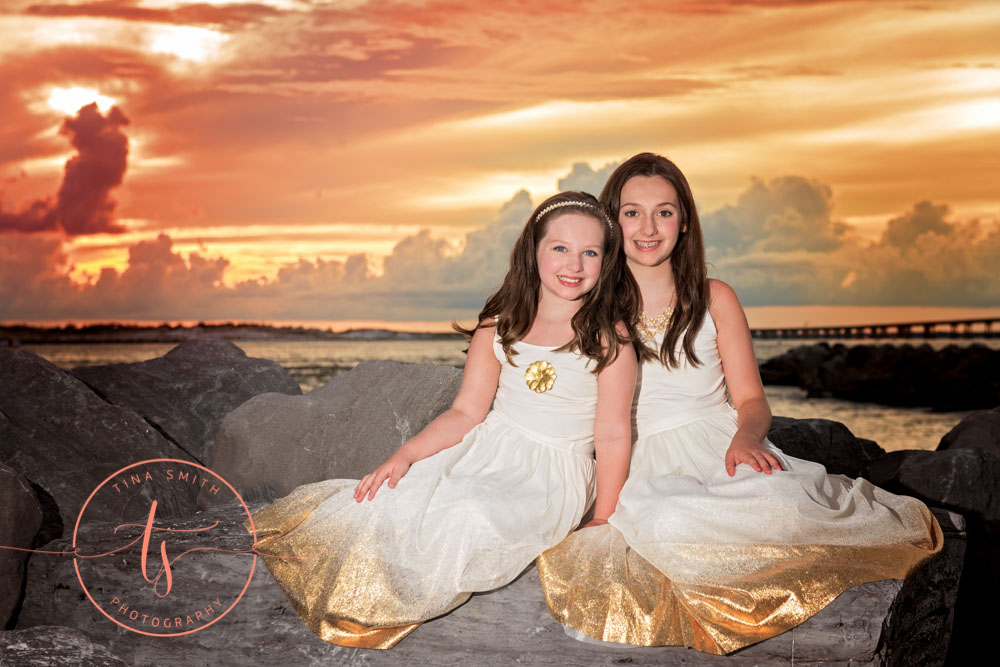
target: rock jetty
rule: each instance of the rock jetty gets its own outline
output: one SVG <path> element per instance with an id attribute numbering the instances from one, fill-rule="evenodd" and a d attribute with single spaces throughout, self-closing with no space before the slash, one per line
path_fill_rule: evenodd
<path id="1" fill-rule="evenodd" d="M 237 503 L 212 505 L 184 494 L 162 500 L 179 510 L 157 518 L 157 525 L 191 532 L 173 533 L 172 546 L 195 545 L 198 526 L 216 525 L 222 551 L 187 556 L 184 573 L 197 581 L 199 595 L 215 598 L 247 585 L 240 600 L 212 626 L 190 634 L 157 640 L 122 628 L 101 614 L 82 592 L 71 556 L 37 553 L 6 560 L 0 549 L 0 621 L 0 664 L 78 665 L 299 664 L 479 664 L 590 665 L 594 664 L 783 665 L 791 662 L 836 665 L 944 665 L 952 632 L 966 641 L 984 631 L 972 605 L 994 581 L 987 567 L 970 567 L 965 548 L 995 563 L 996 490 L 1000 464 L 993 412 L 959 425 L 940 451 L 889 453 L 834 422 L 775 418 L 770 437 L 791 455 L 819 461 L 834 473 L 869 476 L 888 489 L 917 495 L 933 506 L 946 535 L 944 552 L 905 581 L 888 580 L 854 587 L 797 629 L 722 658 L 676 647 L 641 649 L 596 647 L 571 640 L 547 613 L 533 566 L 504 589 L 477 595 L 456 611 L 424 624 L 388 653 L 338 647 L 319 640 L 301 623 L 261 562 L 248 578 L 250 534 L 241 526 L 246 510 Z M 375 465 L 451 403 L 460 383 L 460 370 L 394 362 L 367 362 L 303 397 L 276 363 L 247 358 L 228 342 L 192 340 L 157 360 L 64 372 L 25 351 L 0 349 L 0 503 L 17 509 L 18 521 L 0 521 L 0 545 L 30 545 L 51 552 L 72 552 L 76 516 L 91 490 L 114 470 L 143 459 L 161 457 L 206 464 L 240 491 L 252 511 L 300 484 L 330 477 L 357 477 Z M 134 584 L 141 550 L 137 546 L 94 570 L 87 582 L 96 597 Z M 123 508 L 94 518 L 76 537 L 84 545 L 92 531 L 111 531 L 138 508 Z M 953 661 L 963 658 L 962 647 L 950 642 Z"/>
<path id="2" fill-rule="evenodd" d="M 929 345 L 865 345 L 849 346 L 821 343 L 794 348 L 759 365 L 764 384 L 790 385 L 805 388 L 811 397 L 830 397 L 895 406 L 928 407 L 938 411 L 958 411 L 993 408 L 1000 404 L 1000 351 L 978 344 L 967 346 L 951 345 L 937 351 Z"/>

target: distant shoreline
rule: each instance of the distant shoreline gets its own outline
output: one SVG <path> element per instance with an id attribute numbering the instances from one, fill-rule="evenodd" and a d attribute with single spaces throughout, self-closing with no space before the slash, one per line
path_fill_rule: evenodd
<path id="1" fill-rule="evenodd" d="M 79 324 L 70 323 L 57 326 L 44 326 L 29 324 L 0 324 L 0 349 L 28 345 L 63 344 L 87 344 L 178 343 L 190 340 L 219 339 L 234 341 L 286 341 L 305 342 L 328 341 L 409 341 L 463 340 L 464 336 L 452 331 L 404 331 L 373 326 L 369 327 L 361 326 L 338 331 L 328 328 L 301 326 L 283 326 L 260 323 L 185 323 L 137 324 L 109 322 L 105 323 Z M 756 330 L 755 342 L 800 342 L 803 346 L 818 341 L 919 345 L 935 340 L 946 340 L 962 345 L 986 340 L 974 331 L 957 337 L 943 332 L 934 332 L 927 336 L 889 336 L 881 338 L 871 338 L 864 336 L 762 336 Z M 987 338 L 997 339 L 997 331 Z"/>
<path id="2" fill-rule="evenodd" d="M 218 338 L 236 341 L 325 341 L 444 340 L 461 339 L 462 335 L 457 333 L 397 331 L 377 328 L 359 328 L 336 332 L 331 329 L 232 323 L 214 324 L 199 323 L 191 326 L 163 324 L 157 326 L 109 323 L 80 326 L 71 324 L 59 327 L 40 327 L 28 325 L 0 325 L 0 347 L 16 347 L 24 345 L 89 343 L 171 343 L 202 339 Z"/>

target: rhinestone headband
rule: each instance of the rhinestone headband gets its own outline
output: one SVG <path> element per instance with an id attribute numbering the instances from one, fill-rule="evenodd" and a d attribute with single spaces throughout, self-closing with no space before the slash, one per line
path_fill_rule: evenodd
<path id="1" fill-rule="evenodd" d="M 545 215 L 553 210 L 563 207 L 572 206 L 589 209 L 597 213 L 599 218 L 605 222 L 609 229 L 613 229 L 613 223 L 603 209 L 587 202 L 570 200 L 554 203 L 539 211 L 536 217 L 536 220 L 541 218 Z"/>

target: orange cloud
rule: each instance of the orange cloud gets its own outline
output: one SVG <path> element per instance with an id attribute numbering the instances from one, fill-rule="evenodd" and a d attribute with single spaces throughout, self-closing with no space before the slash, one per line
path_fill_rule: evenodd
<path id="1" fill-rule="evenodd" d="M 63 3 L 32 5 L 25 10 L 29 15 L 53 17 L 92 17 L 139 21 L 194 25 L 220 25 L 230 28 L 236 28 L 276 16 L 281 12 L 275 8 L 256 2 L 224 4 L 220 6 L 204 3 L 178 3 L 174 8 L 158 8 L 144 7 L 135 2 L 127 0 L 102 0 L 77 4 L 63 4 Z"/>

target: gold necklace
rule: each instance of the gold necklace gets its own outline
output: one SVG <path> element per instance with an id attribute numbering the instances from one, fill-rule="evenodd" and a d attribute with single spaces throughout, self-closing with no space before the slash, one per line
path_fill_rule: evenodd
<path id="1" fill-rule="evenodd" d="M 642 338 L 650 340 L 654 339 L 656 335 L 665 332 L 674 311 L 673 306 L 667 306 L 659 315 L 653 318 L 648 317 L 643 311 L 640 311 L 636 327 L 638 332 Z"/>

